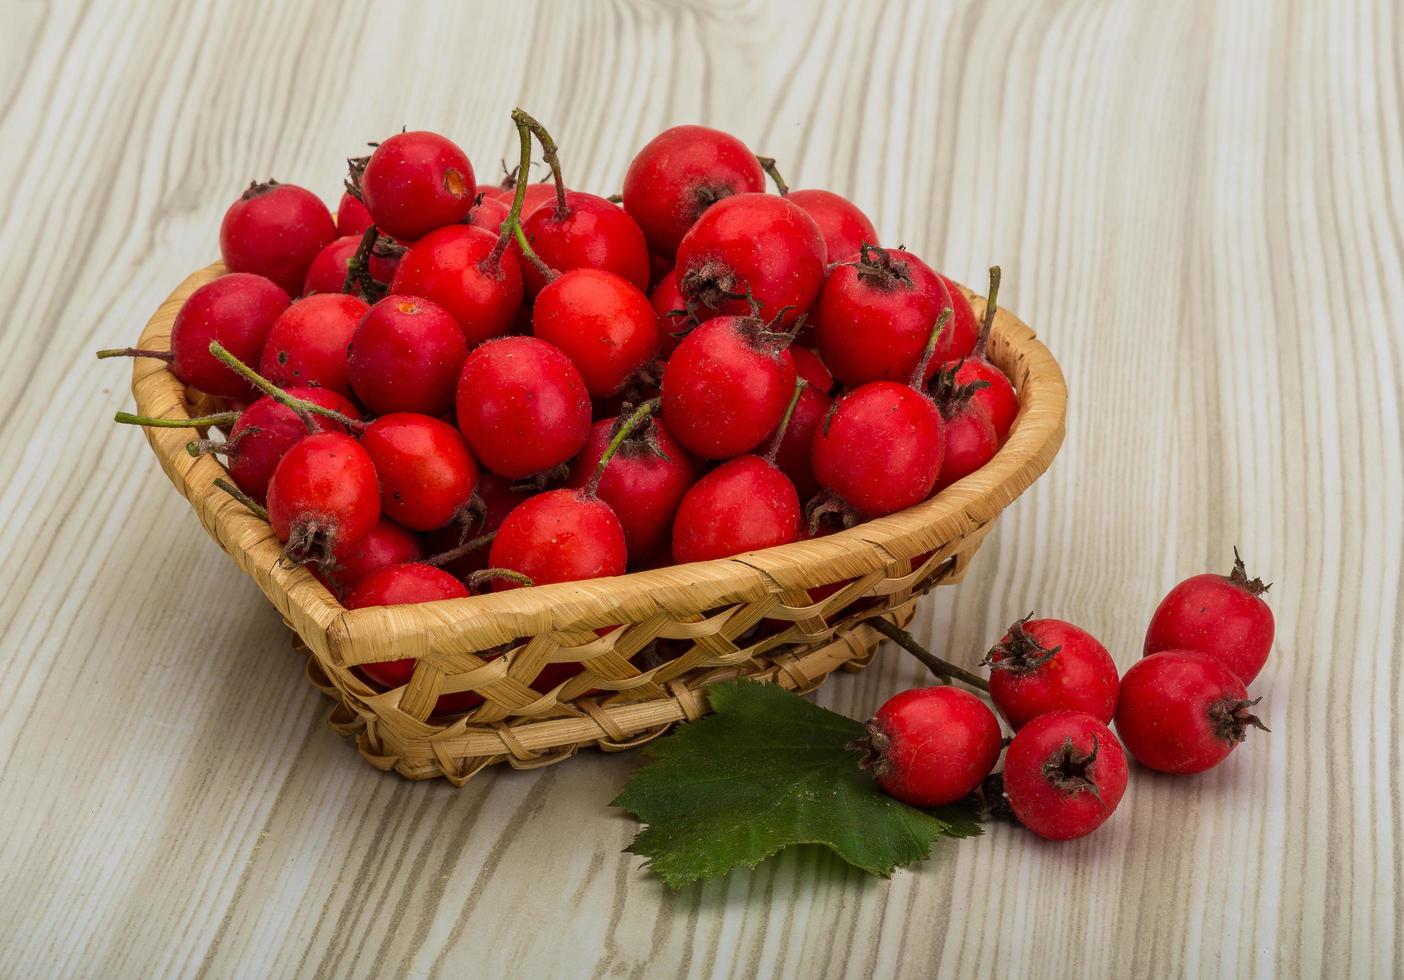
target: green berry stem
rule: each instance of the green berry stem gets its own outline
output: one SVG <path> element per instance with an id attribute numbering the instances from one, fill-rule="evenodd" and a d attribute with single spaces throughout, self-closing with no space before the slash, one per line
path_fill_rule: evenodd
<path id="1" fill-rule="evenodd" d="M 763 170 L 769 176 L 776 186 L 778 195 L 785 198 L 789 192 L 789 187 L 779 172 L 775 158 L 763 156 L 757 156 L 757 160 Z"/>
<path id="2" fill-rule="evenodd" d="M 270 516 L 267 509 L 238 488 L 221 478 L 216 478 L 213 482 L 215 486 L 240 502 L 259 518 L 267 522 Z"/>
<path id="3" fill-rule="evenodd" d="M 774 466 L 779 451 L 795 410 L 804 390 L 808 386 L 804 378 L 797 377 L 794 389 L 784 413 L 775 433 L 762 457 L 767 462 Z"/>
<path id="4" fill-rule="evenodd" d="M 984 357 L 997 310 L 997 296 L 1001 280 L 1001 267 L 992 265 L 989 270 L 989 282 L 986 303 L 981 329 L 971 356 L 978 358 Z"/>
<path id="5" fill-rule="evenodd" d="M 559 277 L 560 273 L 545 263 L 536 253 L 529 242 L 519 221 L 513 221 L 511 230 L 524 256 L 549 283 Z"/>
<path id="6" fill-rule="evenodd" d="M 497 579 L 505 579 L 526 587 L 531 587 L 535 584 L 531 578 L 519 572 L 504 568 L 488 568 L 471 573 L 468 577 L 467 583 L 471 591 L 476 593 L 480 587 Z"/>
<path id="7" fill-rule="evenodd" d="M 614 434 L 601 457 L 590 480 L 582 492 L 585 496 L 594 498 L 597 494 L 599 484 L 609 463 L 631 433 L 657 410 L 660 404 L 660 398 L 653 398 L 639 405 Z"/>
<path id="8" fill-rule="evenodd" d="M 171 419 L 150 417 L 119 411 L 114 416 L 115 423 L 158 428 L 198 428 L 231 425 L 237 421 L 241 413 L 231 411 L 184 419 Z"/>
<path id="9" fill-rule="evenodd" d="M 212 341 L 209 347 L 210 354 L 234 371 L 265 394 L 292 410 L 303 422 L 311 433 L 319 431 L 311 416 L 320 415 L 338 422 L 354 432 L 360 432 L 366 427 L 366 423 L 351 418 L 343 413 L 291 395 L 276 385 L 264 378 L 233 355 L 217 341 Z"/>
<path id="10" fill-rule="evenodd" d="M 104 349 L 96 352 L 96 358 L 101 359 L 120 357 L 140 357 L 157 359 L 170 363 L 174 360 L 174 354 L 170 351 L 136 348 L 120 348 L 118 349 Z"/>
<path id="11" fill-rule="evenodd" d="M 422 559 L 423 564 L 439 567 L 461 558 L 490 544 L 495 539 L 497 532 L 495 531 L 469 540 L 437 555 Z"/>
<path id="12" fill-rule="evenodd" d="M 925 348 L 911 379 L 910 386 L 919 391 L 925 378 L 926 371 L 934 355 L 937 344 L 940 338 L 953 315 L 953 307 L 947 306 L 942 309 L 935 322 Z"/>
<path id="13" fill-rule="evenodd" d="M 550 168 L 554 179 L 556 194 L 556 208 L 555 215 L 558 220 L 564 220 L 569 214 L 565 188 L 557 146 L 552 138 L 542 124 L 519 107 L 514 109 L 511 115 L 513 121 L 519 128 L 524 126 L 534 135 L 541 146 L 544 160 Z"/>
<path id="14" fill-rule="evenodd" d="M 498 239 L 490 253 L 480 262 L 480 268 L 485 271 L 496 272 L 513 234 L 513 230 L 520 218 L 527 192 L 531 159 L 532 134 L 530 129 L 523 123 L 517 121 L 516 126 L 519 134 L 520 154 L 519 168 L 515 179 L 513 200 L 507 217 L 502 224 Z"/>

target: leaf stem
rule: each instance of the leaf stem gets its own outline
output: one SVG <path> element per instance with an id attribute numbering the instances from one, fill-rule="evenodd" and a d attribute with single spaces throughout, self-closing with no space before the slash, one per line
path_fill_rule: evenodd
<path id="1" fill-rule="evenodd" d="M 899 627 L 882 617 L 876 617 L 863 622 L 896 643 L 916 658 L 936 676 L 960 681 L 983 692 L 989 692 L 989 684 L 984 678 L 937 657 L 918 642 L 910 632 Z"/>

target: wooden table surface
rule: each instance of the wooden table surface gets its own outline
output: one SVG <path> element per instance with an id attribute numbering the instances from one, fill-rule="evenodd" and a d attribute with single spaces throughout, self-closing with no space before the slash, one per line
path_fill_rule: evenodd
<path id="1" fill-rule="evenodd" d="M 5 0 L 0 38 L 0 330 L 0 639 L 6 680 L 0 726 L 0 975 L 867 976 L 1387 975 L 1404 961 L 1401 787 L 1404 299 L 1404 18 L 1397 3 L 1237 2 L 826 3 L 801 16 L 791 5 L 754 2 L 68 4 Z M 1158 595 L 1189 572 L 1226 569 L 1234 543 L 1273 582 L 1277 651 L 1258 684 L 1269 726 L 1213 773 L 1184 780 L 1137 771 L 1121 811 L 1093 838 L 1053 846 L 1001 825 L 887 881 L 866 878 L 817 850 L 794 850 L 752 872 L 672 894 L 623 851 L 635 826 L 608 803 L 639 756 L 590 754 L 540 772 L 488 772 L 463 790 L 376 773 L 332 733 L 273 608 L 215 547 L 158 470 L 139 432 L 108 423 L 130 400 L 126 366 L 92 359 L 94 348 L 126 344 L 184 273 L 215 258 L 218 218 L 249 179 L 275 176 L 336 196 L 345 155 L 404 124 L 452 133 L 490 176 L 513 147 L 507 112 L 518 102 L 554 128 L 571 183 L 608 194 L 645 138 L 674 122 L 717 124 L 779 159 L 793 186 L 830 186 L 867 208 L 883 234 L 971 284 L 1002 262 L 1006 304 L 1038 329 L 1064 366 L 1072 393 L 1067 444 L 1048 475 L 1002 517 L 960 587 L 942 590 L 918 618 L 918 632 L 949 657 L 972 664 L 1008 621 L 1033 608 L 1089 627 L 1129 668 Z M 923 673 L 890 649 L 873 669 L 829 683 L 819 703 L 859 717 Z"/>

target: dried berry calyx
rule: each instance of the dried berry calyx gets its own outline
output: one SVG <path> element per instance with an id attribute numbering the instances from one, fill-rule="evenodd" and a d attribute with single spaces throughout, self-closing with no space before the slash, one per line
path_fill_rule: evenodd
<path id="1" fill-rule="evenodd" d="M 1251 711 L 1263 698 L 1248 700 L 1226 696 L 1209 705 L 1208 714 L 1215 733 L 1221 739 L 1235 743 L 1240 743 L 1246 740 L 1248 727 L 1254 727 L 1266 733 L 1271 730 Z"/>
<path id="2" fill-rule="evenodd" d="M 902 287 L 909 287 L 913 285 L 913 279 L 905 264 L 895 262 L 890 250 L 865 242 L 860 248 L 859 258 L 851 263 L 856 270 L 857 276 L 864 284 L 881 291 L 889 291 Z"/>
<path id="3" fill-rule="evenodd" d="M 870 771 L 877 777 L 889 771 L 891 766 L 888 755 L 891 739 L 875 719 L 865 722 L 865 734 L 849 743 L 847 748 L 859 754 L 859 768 Z"/>
<path id="4" fill-rule="evenodd" d="M 1031 673 L 1051 660 L 1062 649 L 1061 645 L 1050 647 L 1045 646 L 1027 632 L 1026 625 L 1032 617 L 1031 613 L 1012 624 L 1005 637 L 986 654 L 981 664 L 992 670 L 1006 671 L 1016 675 L 1023 675 Z"/>
<path id="5" fill-rule="evenodd" d="M 1271 583 L 1264 583 L 1261 578 L 1248 578 L 1245 565 L 1235 546 L 1234 551 L 1234 567 L 1229 577 L 1230 581 L 1235 585 L 1244 589 L 1254 596 L 1260 596 L 1266 593 L 1271 587 Z"/>
<path id="6" fill-rule="evenodd" d="M 1094 778 L 1094 767 L 1100 747 L 1098 739 L 1093 734 L 1091 751 L 1084 753 L 1078 752 L 1070 737 L 1066 737 L 1057 751 L 1046 760 L 1042 768 L 1043 773 L 1051 785 L 1071 796 L 1081 792 L 1088 792 L 1100 799 L 1100 789 Z"/>
<path id="7" fill-rule="evenodd" d="M 978 391 L 990 387 L 990 381 L 978 379 L 962 384 L 957 380 L 957 374 L 964 363 L 964 359 L 941 367 L 936 371 L 928 385 L 928 392 L 947 422 L 957 416 Z"/>
<path id="8" fill-rule="evenodd" d="M 251 181 L 249 187 L 241 194 L 241 199 L 245 201 L 251 200 L 271 191 L 281 185 L 277 180 L 270 178 L 265 181 Z"/>

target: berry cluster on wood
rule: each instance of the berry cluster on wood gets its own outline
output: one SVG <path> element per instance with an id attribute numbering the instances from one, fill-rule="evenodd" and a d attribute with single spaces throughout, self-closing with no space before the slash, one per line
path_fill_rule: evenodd
<path id="1" fill-rule="evenodd" d="M 1267 730 L 1253 711 L 1260 699 L 1249 700 L 1246 688 L 1268 659 L 1274 634 L 1273 616 L 1262 596 L 1269 586 L 1248 576 L 1237 551 L 1230 575 L 1201 574 L 1177 584 L 1156 609 L 1147 631 L 1143 657 L 1121 678 L 1107 649 L 1088 632 L 1064 620 L 1024 618 L 1016 621 L 986 655 L 988 682 L 934 656 L 904 631 L 878 621 L 878 628 L 911 652 L 946 682 L 958 679 L 987 693 L 994 709 L 970 693 L 947 686 L 907 689 L 883 703 L 868 724 L 868 734 L 855 745 L 880 786 L 893 797 L 915 806 L 940 806 L 974 795 L 987 813 L 1005 814 L 1043 838 L 1062 840 L 1090 834 L 1113 814 L 1129 783 L 1128 755 L 1146 768 L 1172 774 L 1199 773 L 1222 763 L 1254 727 Z M 996 710 L 1012 730 L 1001 772 L 992 775 L 1002 748 Z"/>

